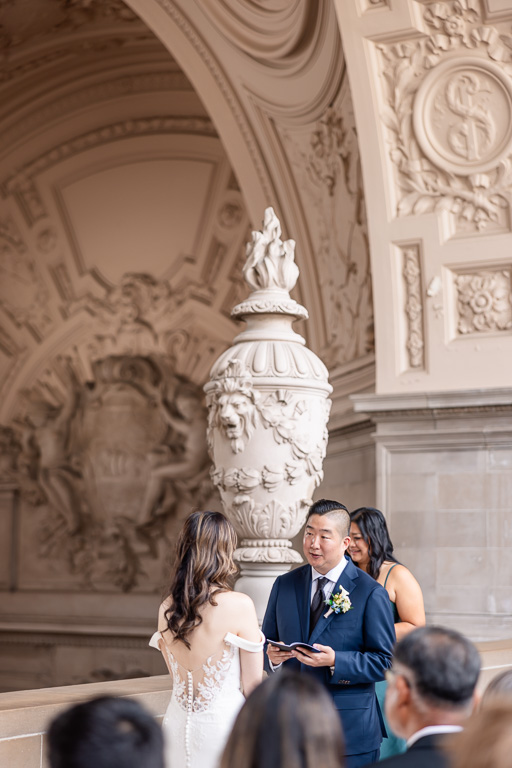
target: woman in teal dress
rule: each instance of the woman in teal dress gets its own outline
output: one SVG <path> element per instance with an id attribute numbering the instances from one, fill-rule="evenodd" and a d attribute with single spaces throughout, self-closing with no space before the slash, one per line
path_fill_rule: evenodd
<path id="1" fill-rule="evenodd" d="M 380 583 L 388 592 L 395 623 L 395 633 L 398 640 L 414 629 L 425 624 L 425 615 L 423 597 L 420 585 L 409 570 L 397 561 L 393 554 L 393 546 L 390 539 L 385 518 L 380 510 L 370 507 L 361 507 L 351 513 L 350 543 L 348 552 L 354 563 Z M 388 737 L 383 740 L 380 753 L 380 760 L 405 751 L 405 741 L 393 735 L 386 721 Z M 383 715 L 386 681 L 376 683 L 376 692 Z"/>

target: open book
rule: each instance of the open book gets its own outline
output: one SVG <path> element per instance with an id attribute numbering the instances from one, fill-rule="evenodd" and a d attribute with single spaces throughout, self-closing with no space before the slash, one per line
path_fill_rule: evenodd
<path id="1" fill-rule="evenodd" d="M 320 653 L 320 650 L 304 642 L 294 642 L 290 644 L 286 644 L 278 641 L 270 640 L 269 638 L 268 643 L 282 650 L 289 651 L 304 648 L 315 653 Z"/>

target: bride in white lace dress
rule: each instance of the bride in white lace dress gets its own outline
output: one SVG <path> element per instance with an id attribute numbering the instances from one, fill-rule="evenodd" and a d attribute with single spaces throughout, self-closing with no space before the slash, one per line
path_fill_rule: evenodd
<path id="1" fill-rule="evenodd" d="M 162 652 L 173 681 L 172 695 L 163 723 L 166 746 L 166 768 L 216 768 L 235 719 L 246 697 L 262 679 L 264 638 L 259 629 L 255 609 L 251 599 L 246 595 L 232 591 L 229 583 L 236 571 L 232 556 L 236 545 L 236 535 L 231 523 L 219 512 L 194 512 L 187 518 L 177 544 L 175 571 L 169 595 L 160 607 L 157 632 L 151 638 L 150 645 Z"/>

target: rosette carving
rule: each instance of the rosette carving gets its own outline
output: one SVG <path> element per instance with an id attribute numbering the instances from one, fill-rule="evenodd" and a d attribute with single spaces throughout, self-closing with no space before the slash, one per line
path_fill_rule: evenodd
<path id="1" fill-rule="evenodd" d="M 503 269 L 494 271 L 456 275 L 455 284 L 457 292 L 457 303 L 458 319 L 457 330 L 460 335 L 474 334 L 484 332 L 509 331 L 512 327 L 512 294 L 511 269 Z"/>

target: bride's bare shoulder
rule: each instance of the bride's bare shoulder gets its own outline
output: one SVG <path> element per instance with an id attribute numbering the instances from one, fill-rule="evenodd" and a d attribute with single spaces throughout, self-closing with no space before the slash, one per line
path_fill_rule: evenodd
<path id="1" fill-rule="evenodd" d="M 216 597 L 216 601 L 221 602 L 230 607 L 236 608 L 249 607 L 253 605 L 253 601 L 247 594 L 230 590 L 231 591 L 220 592 Z"/>

